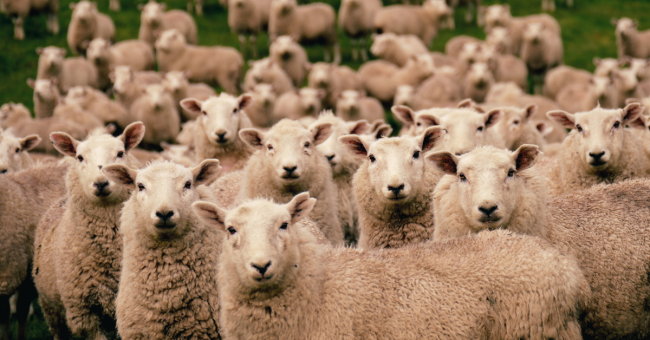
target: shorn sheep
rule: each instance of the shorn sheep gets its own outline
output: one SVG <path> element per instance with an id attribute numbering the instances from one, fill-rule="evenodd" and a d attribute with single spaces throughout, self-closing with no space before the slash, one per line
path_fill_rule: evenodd
<path id="1" fill-rule="evenodd" d="M 60 206 L 54 205 L 39 224 L 36 237 L 33 274 L 45 317 L 54 338 L 67 338 L 70 332 L 76 336 L 98 340 L 104 339 L 112 333 L 115 323 L 115 299 L 118 287 L 122 257 L 122 237 L 119 231 L 121 205 L 129 196 L 129 190 L 109 180 L 101 170 L 104 166 L 115 163 L 126 164 L 133 168 L 138 167 L 139 163 L 129 152 L 142 140 L 145 132 L 144 124 L 138 122 L 129 125 L 118 138 L 107 135 L 91 135 L 87 140 L 80 142 L 64 133 L 52 133 L 51 139 L 58 151 L 67 156 L 71 165 L 66 178 L 67 196 Z"/>
<path id="2" fill-rule="evenodd" d="M 24 40 L 25 36 L 24 27 L 25 20 L 31 12 L 40 11 L 47 13 L 47 22 L 46 27 L 48 31 L 55 35 L 59 34 L 59 24 L 58 20 L 59 2 L 58 0 L 2 0 L 0 3 L 0 11 L 11 17 L 14 25 L 14 39 L 19 40 Z"/>
<path id="3" fill-rule="evenodd" d="M 224 232 L 223 251 L 219 264 L 218 279 L 222 333 L 227 338 L 264 339 L 275 338 L 294 339 L 389 338 L 398 339 L 435 338 L 442 335 L 451 338 L 485 338 L 504 339 L 539 338 L 580 339 L 580 327 L 576 319 L 583 288 L 587 285 L 575 261 L 535 238 L 499 231 L 442 243 L 430 243 L 399 249 L 377 252 L 319 246 L 311 231 L 297 223 L 307 216 L 317 202 L 304 192 L 283 205 L 261 199 L 245 203 L 235 209 L 228 211 L 206 202 L 194 203 L 193 208 L 205 223 Z"/>
<path id="4" fill-rule="evenodd" d="M 102 38 L 109 41 L 115 41 L 115 27 L 112 19 L 108 16 L 97 11 L 97 3 L 83 0 L 78 3 L 70 3 L 70 7 L 73 11 L 67 34 L 67 40 L 70 50 L 77 55 L 85 55 L 86 50 L 91 41 L 96 38 Z"/>
<path id="5" fill-rule="evenodd" d="M 533 164 L 542 156 L 534 145 L 522 145 L 515 153 L 490 147 L 480 147 L 458 158 L 446 152 L 430 154 L 427 158 L 447 173 L 436 187 L 434 199 L 436 222 L 435 238 L 439 240 L 460 237 L 490 229 L 506 229 L 521 234 L 535 235 L 547 239 L 562 252 L 575 256 L 591 288 L 592 294 L 583 307 L 581 324 L 584 337 L 591 339 L 618 338 L 647 338 L 650 333 L 647 322 L 650 314 L 646 307 L 650 294 L 650 285 L 647 279 L 647 264 L 650 260 L 650 239 L 646 238 L 650 227 L 650 211 L 647 206 L 650 201 L 650 183 L 647 179 L 631 180 L 613 184 L 600 184 L 588 189 L 552 199 L 547 203 L 544 181 Z"/>
<path id="6" fill-rule="evenodd" d="M 162 3 L 158 3 L 154 0 L 151 0 L 145 4 L 138 5 L 138 8 L 141 12 L 141 22 L 138 35 L 138 39 L 143 41 L 153 46 L 157 37 L 167 30 L 171 29 L 175 29 L 185 37 L 185 41 L 190 44 L 197 44 L 197 28 L 193 18 L 188 13 L 181 10 L 172 10 L 165 12 L 166 4 Z"/>
<path id="7" fill-rule="evenodd" d="M 444 132 L 440 127 L 431 127 L 416 137 L 404 137 L 381 139 L 369 145 L 360 137 L 353 135 L 339 137 L 339 142 L 346 146 L 349 152 L 363 161 L 353 178 L 353 189 L 359 212 L 359 238 L 358 247 L 364 249 L 397 248 L 410 244 L 424 242 L 433 238 L 434 224 L 430 195 L 442 174 L 424 162 L 424 154 L 433 149 L 440 140 Z"/>
<path id="8" fill-rule="evenodd" d="M 145 169 L 140 171 L 132 169 L 123 164 L 108 165 L 102 170 L 110 179 L 132 191 L 131 196 L 125 203 L 120 220 L 120 232 L 123 236 L 124 246 L 122 268 L 116 302 L 117 328 L 122 339 L 156 338 L 161 339 L 197 339 L 201 338 L 220 339 L 218 328 L 219 299 L 216 280 L 217 266 L 223 235 L 216 229 L 202 223 L 192 210 L 191 204 L 196 201 L 210 199 L 212 193 L 204 185 L 214 180 L 220 171 L 218 160 L 207 160 L 190 169 L 170 162 L 154 162 Z"/>

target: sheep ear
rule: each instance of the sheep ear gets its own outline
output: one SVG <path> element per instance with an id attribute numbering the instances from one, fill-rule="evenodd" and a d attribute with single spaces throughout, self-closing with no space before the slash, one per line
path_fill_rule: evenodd
<path id="1" fill-rule="evenodd" d="M 415 112 L 410 108 L 406 106 L 400 105 L 396 106 L 391 107 L 391 110 L 398 120 L 405 124 L 406 125 L 414 125 L 415 123 Z"/>
<path id="2" fill-rule="evenodd" d="M 525 144 L 519 147 L 514 153 L 513 157 L 515 161 L 517 171 L 522 171 L 527 169 L 533 166 L 542 154 L 537 145 Z"/>
<path id="3" fill-rule="evenodd" d="M 360 135 L 358 134 L 363 134 L 369 131 L 370 127 L 370 125 L 367 120 L 359 120 L 359 121 L 347 123 L 350 133 L 348 134 Z"/>
<path id="4" fill-rule="evenodd" d="M 389 137 L 393 130 L 391 126 L 387 124 L 383 124 L 377 128 L 374 135 L 375 139 L 379 139 Z"/>
<path id="5" fill-rule="evenodd" d="M 345 135 L 338 138 L 339 143 L 346 147 L 348 151 L 359 158 L 363 158 L 367 157 L 368 153 L 368 147 L 359 136 L 355 135 Z"/>
<path id="6" fill-rule="evenodd" d="M 264 133 L 256 129 L 250 128 L 246 128 L 248 129 L 243 129 L 239 131 L 239 136 L 246 144 L 255 149 L 262 149 L 263 146 L 262 141 L 264 137 Z"/>
<path id="7" fill-rule="evenodd" d="M 28 151 L 32 149 L 38 145 L 42 140 L 40 136 L 35 134 L 33 134 L 21 139 L 19 139 L 21 146 L 22 151 Z"/>
<path id="8" fill-rule="evenodd" d="M 559 110 L 554 111 L 550 111 L 546 113 L 547 117 L 553 121 L 569 129 L 575 129 L 575 116 L 567 112 Z"/>
<path id="9" fill-rule="evenodd" d="M 538 108 L 538 106 L 534 104 L 532 104 L 525 108 L 526 112 L 525 119 L 528 120 L 537 112 Z"/>
<path id="10" fill-rule="evenodd" d="M 618 19 L 614 18 L 611 18 L 610 21 L 612 25 L 616 26 L 618 22 Z"/>
<path id="11" fill-rule="evenodd" d="M 26 82 L 29 87 L 33 89 L 35 88 L 35 82 L 34 80 L 30 78 L 29 80 L 28 78 Z"/>
<path id="12" fill-rule="evenodd" d="M 420 120 L 427 123 L 428 126 L 435 126 L 440 125 L 440 123 L 439 119 L 435 116 L 431 114 L 422 114 L 417 118 Z"/>
<path id="13" fill-rule="evenodd" d="M 215 227 L 220 230 L 225 231 L 225 221 L 228 211 L 219 207 L 212 203 L 203 201 L 199 201 L 192 204 L 192 207 L 195 213 L 203 223 L 209 226 Z"/>
<path id="14" fill-rule="evenodd" d="M 221 172 L 222 168 L 219 164 L 219 160 L 215 159 L 206 159 L 197 166 L 191 169 L 193 175 L 194 181 L 195 186 L 204 185 L 208 185 L 216 180 Z"/>
<path id="15" fill-rule="evenodd" d="M 57 151 L 64 155 L 72 157 L 76 157 L 76 147 L 81 143 L 66 133 L 62 132 L 54 132 L 50 134 L 50 139 L 53 145 Z"/>
<path id="16" fill-rule="evenodd" d="M 536 124 L 536 128 L 542 136 L 543 137 L 549 136 L 552 131 L 553 131 L 554 127 L 549 125 L 544 122 L 540 122 Z"/>
<path id="17" fill-rule="evenodd" d="M 327 140 L 333 131 L 332 128 L 332 124 L 330 123 L 321 123 L 316 125 L 310 129 L 314 139 L 314 145 L 318 145 L 322 143 Z"/>
<path id="18" fill-rule="evenodd" d="M 107 177 L 112 181 L 128 189 L 135 189 L 135 181 L 139 170 L 132 169 L 127 166 L 123 164 L 111 164 L 102 168 L 102 170 Z"/>
<path id="19" fill-rule="evenodd" d="M 499 109 L 495 109 L 485 114 L 485 127 L 488 128 L 495 125 L 503 115 L 502 111 Z"/>
<path id="20" fill-rule="evenodd" d="M 633 128 L 641 129 L 645 129 L 645 121 L 646 117 L 644 116 L 639 116 L 638 118 L 628 123 L 629 126 Z"/>
<path id="21" fill-rule="evenodd" d="M 144 136 L 145 132 L 145 125 L 141 122 L 134 122 L 127 126 L 124 130 L 121 136 L 117 137 L 124 142 L 125 148 L 127 152 L 136 147 L 142 140 Z"/>
<path id="22" fill-rule="evenodd" d="M 439 126 L 433 126 L 426 129 L 421 135 L 417 137 L 418 142 L 422 149 L 422 152 L 427 152 L 433 149 L 437 145 L 438 145 L 445 133 L 443 128 Z"/>
<path id="23" fill-rule="evenodd" d="M 433 166 L 437 168 L 446 174 L 452 175 L 456 175 L 457 171 L 458 158 L 449 152 L 447 151 L 439 151 L 427 155 L 426 160 Z"/>
<path id="24" fill-rule="evenodd" d="M 476 103 L 470 98 L 469 98 L 462 100 L 457 106 L 457 108 L 472 108 L 474 107 Z"/>
<path id="25" fill-rule="evenodd" d="M 188 98 L 180 101 L 182 108 L 192 113 L 197 114 L 201 112 L 201 109 L 203 102 L 197 99 L 193 98 Z"/>
<path id="26" fill-rule="evenodd" d="M 241 110 L 243 110 L 251 104 L 252 104 L 253 100 L 254 100 L 252 96 L 249 94 L 243 94 L 237 98 L 238 103 L 240 111 Z"/>
<path id="27" fill-rule="evenodd" d="M 291 223 L 294 224 L 298 222 L 308 215 L 311 212 L 317 201 L 315 198 L 310 198 L 309 192 L 304 192 L 295 196 L 290 202 L 285 205 L 291 216 Z"/>
<path id="28" fill-rule="evenodd" d="M 636 103 L 631 103 L 624 107 L 623 109 L 623 122 L 624 124 L 632 121 L 637 119 L 638 117 L 642 115 L 645 109 L 646 108 L 640 105 L 642 104 Z"/>

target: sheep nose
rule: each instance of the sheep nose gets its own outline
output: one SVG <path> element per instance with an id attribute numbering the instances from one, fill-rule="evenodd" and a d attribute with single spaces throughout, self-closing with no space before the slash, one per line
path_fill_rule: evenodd
<path id="1" fill-rule="evenodd" d="M 405 187 L 404 184 L 402 184 L 396 187 L 388 185 L 388 190 L 392 192 L 393 192 L 394 195 L 398 195 L 404 188 Z"/>
<path id="2" fill-rule="evenodd" d="M 294 167 L 283 167 L 283 168 L 288 175 L 289 173 L 289 175 L 293 173 L 297 168 L 297 166 L 292 166 Z"/>
<path id="3" fill-rule="evenodd" d="M 261 265 L 261 266 L 254 263 L 251 263 L 251 266 L 257 270 L 261 275 L 264 275 L 270 266 L 271 264 L 271 260 L 264 265 Z"/>
<path id="4" fill-rule="evenodd" d="M 96 182 L 94 183 L 94 187 L 100 192 L 102 192 L 107 186 L 108 188 L 109 183 L 108 181 L 105 181 L 101 182 Z"/>
<path id="5" fill-rule="evenodd" d="M 596 161 L 601 160 L 599 159 L 605 155 L 605 153 L 603 150 L 602 152 L 595 154 L 597 153 L 589 153 L 589 156 L 593 158 Z"/>
<path id="6" fill-rule="evenodd" d="M 336 155 L 328 155 L 330 156 L 325 156 L 328 161 L 331 162 L 335 156 Z"/>
<path id="7" fill-rule="evenodd" d="M 485 215 L 489 217 L 490 215 L 498 209 L 498 206 L 496 205 L 491 205 L 493 206 L 485 207 L 479 207 L 479 211 L 480 211 Z"/>
<path id="8" fill-rule="evenodd" d="M 223 133 L 218 133 L 216 134 L 220 142 L 226 141 L 225 140 L 226 133 L 225 132 Z"/>
<path id="9" fill-rule="evenodd" d="M 170 210 L 166 211 L 160 211 L 156 212 L 156 215 L 162 222 L 166 223 L 174 214 L 174 212 Z"/>

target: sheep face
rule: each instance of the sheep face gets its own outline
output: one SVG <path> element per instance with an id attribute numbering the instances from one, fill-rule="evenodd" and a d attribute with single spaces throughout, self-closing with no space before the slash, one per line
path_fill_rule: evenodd
<path id="1" fill-rule="evenodd" d="M 510 34 L 507 28 L 499 27 L 495 27 L 490 29 L 486 38 L 486 44 L 493 48 L 493 53 L 498 51 L 501 52 L 506 52 L 510 50 L 511 42 Z"/>
<path id="2" fill-rule="evenodd" d="M 166 8 L 166 5 L 157 3 L 154 1 L 150 1 L 141 8 L 142 13 L 141 14 L 141 21 L 146 24 L 153 27 L 157 27 L 161 24 L 164 12 Z"/>
<path id="3" fill-rule="evenodd" d="M 196 228 L 194 214 L 190 205 L 199 199 L 198 186 L 210 183 L 216 179 L 221 170 L 218 160 L 211 159 L 204 161 L 196 167 L 188 168 L 181 165 L 169 162 L 162 162 L 154 163 L 142 170 L 134 170 L 123 164 L 112 164 L 105 167 L 103 171 L 109 179 L 129 190 L 133 190 L 132 196 L 128 204 L 133 204 L 134 222 L 130 227 L 139 228 L 154 239 L 167 239 L 181 237 L 188 233 L 192 228 Z"/>
<path id="4" fill-rule="evenodd" d="M 300 267 L 301 261 L 299 250 L 303 225 L 297 223 L 311 212 L 316 202 L 315 198 L 309 198 L 309 193 L 301 193 L 284 205 L 279 205 L 267 200 L 258 199 L 244 203 L 231 211 L 227 211 L 211 203 L 205 202 L 194 203 L 193 208 L 196 213 L 206 225 L 225 231 L 226 235 L 223 242 L 223 252 L 221 258 L 224 274 L 246 292 L 266 292 L 272 294 L 292 281 Z"/>
<path id="5" fill-rule="evenodd" d="M 523 34 L 523 40 L 528 43 L 532 45 L 538 45 L 542 41 L 545 31 L 545 27 L 540 23 L 530 23 L 525 26 Z"/>
<path id="6" fill-rule="evenodd" d="M 379 57 L 384 55 L 388 51 L 386 51 L 389 47 L 397 42 L 397 36 L 392 33 L 385 33 L 381 34 L 372 36 L 373 42 L 369 51 L 374 55 Z"/>
<path id="7" fill-rule="evenodd" d="M 425 169 L 424 154 L 432 149 L 441 139 L 443 132 L 440 127 L 431 127 L 418 137 L 404 137 L 381 139 L 369 145 L 364 142 L 359 136 L 340 136 L 339 141 L 347 147 L 349 151 L 360 158 L 365 159 L 370 182 L 376 195 L 384 204 L 391 205 L 408 203 L 417 196 L 420 187 L 424 187 Z"/>
<path id="8" fill-rule="evenodd" d="M 277 176 L 269 179 L 283 186 L 296 186 L 300 184 L 308 184 L 312 176 L 316 175 L 317 161 L 322 156 L 316 147 L 325 141 L 332 132 L 332 123 L 323 123 L 315 125 L 309 129 L 304 128 L 300 123 L 287 119 L 283 119 L 272 127 L 270 131 L 265 134 L 255 129 L 244 129 L 239 132 L 240 137 L 249 145 L 263 154 L 265 166 L 274 171 Z"/>
<path id="9" fill-rule="evenodd" d="M 435 70 L 434 62 L 432 57 L 428 54 L 420 54 L 408 60 L 404 68 L 407 68 L 414 64 L 416 65 L 418 71 L 419 79 L 422 80 L 432 76 Z"/>
<path id="10" fill-rule="evenodd" d="M 249 64 L 250 68 L 248 72 L 256 83 L 260 83 L 264 81 L 264 76 L 271 68 L 273 64 L 270 58 L 266 58 L 255 61 L 250 61 Z"/>
<path id="11" fill-rule="evenodd" d="M 261 103 L 262 106 L 268 108 L 274 106 L 275 101 L 277 97 L 273 87 L 273 85 L 267 84 L 256 84 L 253 90 L 253 97 L 256 102 Z"/>
<path id="12" fill-rule="evenodd" d="M 185 72 L 175 71 L 167 72 L 161 84 L 169 93 L 178 94 L 187 89 L 189 84 L 187 75 Z"/>
<path id="13" fill-rule="evenodd" d="M 66 50 L 57 47 L 51 46 L 50 47 L 42 48 L 37 49 L 37 53 L 40 55 L 39 60 L 39 64 L 44 66 L 49 70 L 60 70 L 63 64 L 65 53 L 66 55 Z"/>
<path id="14" fill-rule="evenodd" d="M 401 85 L 397 87 L 396 92 L 394 99 L 394 106 L 409 106 L 415 95 L 415 88 L 410 85 Z"/>
<path id="15" fill-rule="evenodd" d="M 638 103 L 630 103 L 624 109 L 608 110 L 599 107 L 591 111 L 582 113 L 572 114 L 562 111 L 551 111 L 547 113 L 548 117 L 566 128 L 572 129 L 571 136 L 575 139 L 578 150 L 574 150 L 589 171 L 595 173 L 601 172 L 616 166 L 622 153 L 625 139 L 625 126 L 637 119 L 642 113 L 645 108 Z"/>
<path id="16" fill-rule="evenodd" d="M 36 146 L 41 142 L 41 138 L 37 135 L 30 135 L 24 138 L 17 138 L 6 132 L 0 135 L 0 174 L 13 173 L 25 169 L 32 163 L 27 152 Z"/>
<path id="17" fill-rule="evenodd" d="M 29 110 L 22 104 L 7 103 L 0 106 L 0 128 L 5 129 L 10 128 L 10 123 L 23 119 L 30 119 L 31 117 Z"/>
<path id="18" fill-rule="evenodd" d="M 490 5 L 485 10 L 485 23 L 487 27 L 502 26 L 507 26 L 510 18 L 511 18 L 510 7 L 509 5 Z"/>
<path id="19" fill-rule="evenodd" d="M 322 106 L 322 99 L 325 97 L 326 93 L 323 89 L 303 88 L 299 90 L 300 103 L 303 114 L 312 116 L 316 116 L 321 110 Z"/>
<path id="20" fill-rule="evenodd" d="M 135 75 L 133 69 L 127 66 L 119 66 L 110 74 L 113 85 L 113 91 L 119 94 L 127 93 L 131 86 L 135 85 L 134 81 Z"/>
<path id="21" fill-rule="evenodd" d="M 490 146 L 477 148 L 465 155 L 458 157 L 446 151 L 437 152 L 427 155 L 426 160 L 449 176 L 453 176 L 457 179 L 451 185 L 451 190 L 454 194 L 471 228 L 476 232 L 486 229 L 495 229 L 508 225 L 512 213 L 525 189 L 524 180 L 521 176 L 523 171 L 533 166 L 541 153 L 536 145 L 523 145 L 514 152 L 506 150 L 500 150 Z"/>
<path id="22" fill-rule="evenodd" d="M 337 112 L 347 112 L 349 116 L 353 117 L 360 114 L 360 102 L 361 98 L 363 98 L 365 94 L 358 91 L 352 90 L 344 90 L 340 95 L 337 101 Z"/>
<path id="23" fill-rule="evenodd" d="M 619 63 L 617 59 L 611 58 L 599 59 L 601 58 L 593 58 L 593 62 L 597 69 L 594 72 L 594 76 L 599 77 L 612 77 L 612 72 L 619 68 Z"/>
<path id="24" fill-rule="evenodd" d="M 285 61 L 289 61 L 293 58 L 295 54 L 296 44 L 291 36 L 285 36 L 287 35 L 278 37 L 271 45 L 270 48 L 270 55 L 276 56 L 281 60 Z"/>
<path id="25" fill-rule="evenodd" d="M 241 116 L 243 111 L 252 101 L 252 97 L 247 94 L 238 97 L 234 97 L 226 93 L 222 93 L 219 97 L 211 97 L 207 100 L 203 102 L 193 98 L 181 100 L 181 106 L 186 110 L 200 116 L 203 133 L 205 133 L 211 144 L 224 146 L 229 145 L 236 141 L 241 127 Z"/>
<path id="26" fill-rule="evenodd" d="M 115 163 L 128 164 L 130 156 L 128 152 L 140 143 L 144 135 L 144 125 L 140 122 L 129 124 L 120 137 L 114 137 L 107 134 L 101 135 L 91 135 L 86 141 L 78 141 L 64 132 L 51 133 L 50 138 L 55 148 L 61 153 L 74 159 L 75 163 L 69 170 L 76 172 L 79 182 L 75 184 L 81 188 L 87 200 L 99 204 L 113 204 L 121 202 L 128 193 L 127 189 L 109 180 L 102 171 L 103 166 Z"/>
<path id="27" fill-rule="evenodd" d="M 630 68 L 626 69 L 615 69 L 612 73 L 613 78 L 620 83 L 621 93 L 628 97 L 632 97 L 635 93 L 638 85 L 638 81 L 636 72 Z"/>
<path id="28" fill-rule="evenodd" d="M 148 100 L 150 107 L 154 109 L 154 111 L 160 111 L 170 107 L 171 101 L 167 93 L 162 85 L 158 84 L 148 85 L 144 90 L 144 97 Z"/>
<path id="29" fill-rule="evenodd" d="M 471 110 L 459 110 L 451 114 L 446 115 L 438 120 L 439 123 L 434 125 L 439 125 L 445 129 L 446 133 L 442 141 L 444 149 L 456 155 L 462 155 L 472 150 L 476 147 L 488 144 L 487 129 L 491 128 L 498 122 L 502 115 L 502 111 L 497 109 L 484 114 L 479 113 Z M 429 117 L 432 121 L 437 118 L 433 116 Z"/>
<path id="30" fill-rule="evenodd" d="M 353 134 L 357 135 L 365 133 L 369 130 L 370 126 L 367 121 L 363 120 L 356 122 L 346 122 L 339 118 L 328 112 L 322 114 L 316 122 L 312 124 L 311 128 L 323 123 L 332 123 L 332 133 L 324 142 L 316 147 L 327 160 L 332 168 L 332 172 L 335 177 L 343 175 L 352 168 L 359 163 L 359 160 L 351 154 L 343 145 L 337 141 L 340 136 Z"/>
<path id="31" fill-rule="evenodd" d="M 94 38 L 90 43 L 86 52 L 87 58 L 88 59 L 96 63 L 106 63 L 108 59 L 108 51 L 110 47 L 110 43 L 106 40 L 101 38 Z"/>
<path id="32" fill-rule="evenodd" d="M 472 64 L 482 60 L 483 58 L 483 48 L 482 44 L 476 43 L 470 42 L 472 43 L 466 43 L 463 45 L 458 57 L 460 61 L 466 64 Z"/>
<path id="33" fill-rule="evenodd" d="M 87 23 L 95 19 L 97 12 L 97 6 L 95 2 L 91 2 L 83 0 L 75 4 L 70 4 L 73 11 L 72 15 L 73 19 L 79 20 L 82 23 Z"/>
<path id="34" fill-rule="evenodd" d="M 271 4 L 273 10 L 278 13 L 282 15 L 290 15 L 298 5 L 296 0 L 273 0 Z"/>
<path id="35" fill-rule="evenodd" d="M 595 98 L 598 98 L 598 103 L 616 103 L 616 98 L 611 97 L 615 96 L 614 85 L 609 77 L 595 77 L 590 80 L 590 87 L 593 92 Z"/>
<path id="36" fill-rule="evenodd" d="M 499 121 L 498 124 L 494 127 L 501 137 L 503 138 L 507 148 L 509 149 L 513 147 L 515 142 L 521 137 L 524 130 L 524 126 L 537 111 L 537 105 L 529 105 L 528 107 L 523 109 L 512 107 L 502 108 L 503 116 Z"/>
<path id="37" fill-rule="evenodd" d="M 57 85 L 58 83 L 56 78 L 52 78 L 50 79 L 41 79 L 33 81 L 28 80 L 28 85 L 34 89 L 34 95 L 41 100 L 45 101 L 52 100 L 57 97 L 58 91 Z"/>
<path id="38" fill-rule="evenodd" d="M 160 51 L 166 53 L 179 49 L 185 46 L 186 43 L 185 38 L 179 31 L 174 29 L 164 31 L 156 41 L 155 45 L 156 51 Z"/>
<path id="39" fill-rule="evenodd" d="M 479 90 L 486 90 L 495 81 L 490 68 L 487 63 L 481 62 L 474 62 L 471 66 L 466 76 L 466 81 L 473 87 Z"/>
<path id="40" fill-rule="evenodd" d="M 76 86 L 71 88 L 70 88 L 65 98 L 66 102 L 70 102 L 80 104 L 86 101 L 91 93 L 90 89 L 88 87 L 82 86 Z"/>
<path id="41" fill-rule="evenodd" d="M 332 81 L 331 75 L 335 66 L 335 65 L 324 63 L 317 63 L 312 66 L 312 70 L 309 74 L 308 79 L 309 87 L 315 88 L 328 89 Z"/>
<path id="42" fill-rule="evenodd" d="M 637 28 L 638 24 L 636 21 L 629 18 L 622 18 L 616 21 L 616 34 L 621 36 L 624 39 L 637 33 Z"/>

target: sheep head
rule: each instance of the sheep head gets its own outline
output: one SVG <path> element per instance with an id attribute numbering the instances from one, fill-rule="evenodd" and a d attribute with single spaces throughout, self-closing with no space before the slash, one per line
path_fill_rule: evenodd
<path id="1" fill-rule="evenodd" d="M 163 32 L 157 39 L 155 43 L 156 52 L 160 52 L 167 53 L 181 48 L 185 46 L 186 42 L 185 38 L 178 30 L 174 29 L 170 29 Z"/>
<path id="2" fill-rule="evenodd" d="M 510 5 L 490 5 L 485 10 L 485 23 L 487 27 L 492 27 L 499 26 L 504 27 L 508 25 L 511 18 Z"/>
<path id="3" fill-rule="evenodd" d="M 332 124 L 332 133 L 324 142 L 317 146 L 317 148 L 329 163 L 332 168 L 332 172 L 334 177 L 345 175 L 351 176 L 357 168 L 359 162 L 357 158 L 352 155 L 345 147 L 337 141 L 340 136 L 353 134 L 358 135 L 368 132 L 370 125 L 366 120 L 362 120 L 354 122 L 346 122 L 340 118 L 336 117 L 330 112 L 326 112 L 321 114 L 318 120 L 311 125 L 311 129 L 320 124 L 328 122 Z"/>
<path id="4" fill-rule="evenodd" d="M 45 48 L 38 48 L 36 52 L 40 55 L 39 60 L 39 64 L 44 66 L 47 69 L 55 72 L 61 69 L 66 51 L 66 50 L 54 46 L 50 46 Z"/>
<path id="5" fill-rule="evenodd" d="M 6 131 L 0 134 L 0 174 L 13 173 L 27 168 L 32 162 L 27 152 L 37 146 L 41 142 L 41 138 L 37 135 L 30 135 L 24 138 L 18 138 L 13 136 L 10 132 Z"/>
<path id="6" fill-rule="evenodd" d="M 251 104 L 253 99 L 251 95 L 245 94 L 238 97 L 234 97 L 226 93 L 222 93 L 219 97 L 211 97 L 205 101 L 201 101 L 193 98 L 185 99 L 181 101 L 181 106 L 186 110 L 198 116 L 201 121 L 202 129 L 210 143 L 223 146 L 230 145 L 237 140 L 240 129 L 249 126 L 250 122 L 244 112 L 245 108 Z"/>

